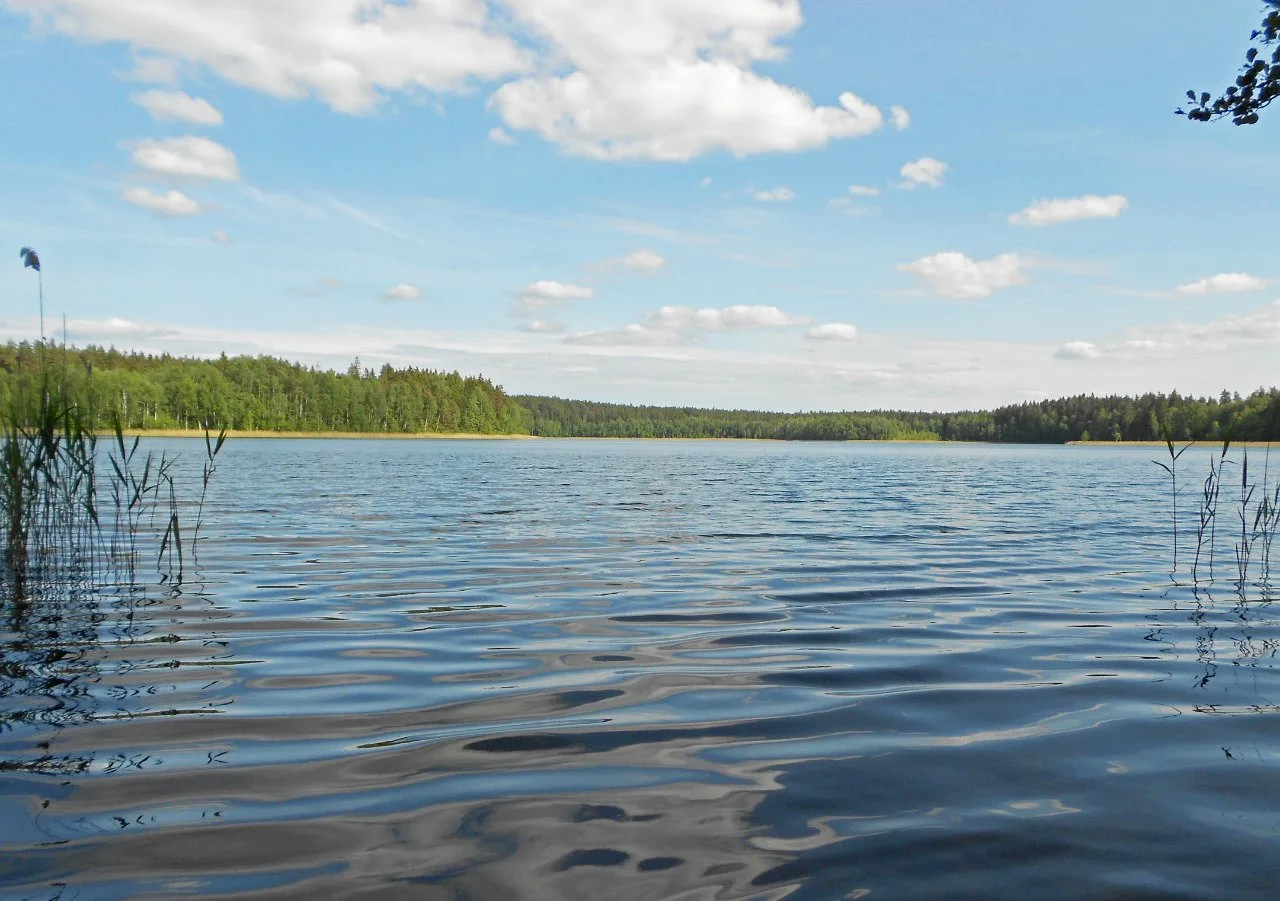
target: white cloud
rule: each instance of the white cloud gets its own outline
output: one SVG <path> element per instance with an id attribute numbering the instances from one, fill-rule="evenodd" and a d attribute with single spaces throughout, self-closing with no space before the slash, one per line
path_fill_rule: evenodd
<path id="1" fill-rule="evenodd" d="M 525 323 L 522 327 L 523 331 L 534 334 L 557 334 L 562 333 L 566 330 L 566 326 L 562 323 L 554 321 L 536 319 Z"/>
<path id="2" fill-rule="evenodd" d="M 383 299 L 391 301 L 414 301 L 421 300 L 423 295 L 421 289 L 415 285 L 407 284 L 399 284 L 387 290 L 383 295 Z"/>
<path id="3" fill-rule="evenodd" d="M 176 190 L 171 190 L 164 194 L 155 193 L 145 188 L 138 187 L 125 190 L 122 196 L 126 202 L 168 217 L 182 217 L 200 213 L 203 209 L 198 202 Z"/>
<path id="4" fill-rule="evenodd" d="M 1021 211 L 1009 217 L 1009 222 L 1014 225 L 1038 227 L 1061 223 L 1093 219 L 1118 217 L 1128 208 L 1129 202 L 1125 196 L 1116 194 L 1105 197 L 1097 195 L 1086 195 L 1078 198 L 1064 199 L 1049 199 L 1037 201 Z"/>
<path id="5" fill-rule="evenodd" d="M 833 140 L 867 135 L 883 126 L 883 113 L 850 92 L 841 93 L 836 106 L 818 106 L 804 93 L 752 71 L 755 62 L 781 60 L 786 51 L 776 43 L 802 26 L 800 0 L 651 0 L 642 4 L 629 0 L 505 0 L 506 4 L 548 44 L 566 72 L 529 75 L 500 87 L 492 100 L 509 127 L 535 131 L 570 154 L 602 159 L 685 160 L 717 150 L 739 155 L 818 148 Z"/>
<path id="6" fill-rule="evenodd" d="M 372 111 L 389 93 L 462 91 L 475 84 L 516 78 L 498 87 L 490 100 L 509 129 L 534 131 L 567 153 L 601 159 L 685 160 L 717 150 L 738 155 L 805 150 L 877 131 L 885 120 L 880 110 L 847 90 L 831 105 L 819 105 L 802 91 L 755 72 L 756 63 L 782 61 L 788 54 L 781 42 L 803 25 L 800 0 L 592 0 L 274 0 L 267 2 L 210 3 L 206 0 L 5 0 L 9 6 L 84 42 L 126 42 L 158 69 L 172 60 L 206 67 L 231 82 L 283 98 L 317 97 L 339 112 L 357 114 Z"/>
<path id="7" fill-rule="evenodd" d="M 881 193 L 877 187 L 858 185 L 851 185 L 848 189 L 849 194 L 856 196 L 877 196 Z"/>
<path id="8" fill-rule="evenodd" d="M 775 306 L 763 305 L 735 305 L 723 308 L 696 308 L 688 306 L 668 305 L 651 312 L 643 324 L 632 324 L 610 331 L 575 333 L 564 340 L 569 344 L 604 346 L 678 346 L 686 344 L 701 334 L 787 328 L 809 325 L 811 321 L 808 317 L 792 316 Z"/>
<path id="9" fill-rule="evenodd" d="M 631 324 L 619 329 L 607 331 L 581 332 L 570 335 L 564 339 L 563 343 L 569 345 L 609 347 L 630 346 L 676 346 L 683 342 L 682 336 L 677 332 L 666 329 L 646 326 L 638 324 Z"/>
<path id="10" fill-rule="evenodd" d="M 595 298 L 595 292 L 592 288 L 551 280 L 540 280 L 525 287 L 511 311 L 518 316 L 532 316 L 546 309 L 564 307 L 575 301 L 590 300 Z"/>
<path id="11" fill-rule="evenodd" d="M 798 317 L 787 314 L 775 306 L 761 305 L 734 305 L 722 309 L 712 308 L 697 309 L 689 306 L 663 306 L 650 315 L 650 322 L 656 327 L 672 330 L 737 331 L 770 328 L 781 328 L 806 325 L 811 321 L 806 317 Z"/>
<path id="12" fill-rule="evenodd" d="M 813 327 L 807 334 L 807 338 L 814 341 L 847 342 L 855 341 L 859 337 L 859 332 L 856 326 L 843 323 L 831 323 Z"/>
<path id="13" fill-rule="evenodd" d="M 1102 356 L 1102 350 L 1096 345 L 1089 342 L 1078 341 L 1065 344 L 1055 352 L 1054 356 L 1059 359 L 1073 361 L 1096 359 Z"/>
<path id="14" fill-rule="evenodd" d="M 660 254 L 646 248 L 631 253 L 624 257 L 622 261 L 623 265 L 633 270 L 648 271 L 655 271 L 665 267 L 666 261 Z"/>
<path id="15" fill-rule="evenodd" d="M 911 123 L 911 118 L 909 113 L 903 106 L 893 105 L 890 110 L 891 121 L 896 129 L 903 130 L 909 127 Z"/>
<path id="16" fill-rule="evenodd" d="M 774 189 L 757 191 L 752 194 L 755 200 L 762 202 L 789 202 L 795 198 L 795 194 L 788 188 L 783 186 Z"/>
<path id="17" fill-rule="evenodd" d="M 709 176 L 703 178 L 700 182 L 700 187 L 705 188 L 709 187 L 713 184 L 713 179 Z"/>
<path id="18" fill-rule="evenodd" d="M 97 0 L 8 0 L 8 6 L 31 15 L 82 41 L 118 41 L 166 57 L 205 65 L 228 81 L 279 97 L 296 98 L 315 95 L 341 113 L 363 113 L 375 108 L 384 92 L 418 89 L 437 91 L 462 89 L 474 78 L 490 80 L 525 69 L 529 61 L 513 40 L 490 22 L 484 0 L 411 0 L 271 0 L 267 2 L 212 3 L 207 0 L 134 0 L 126 3 Z"/>
<path id="19" fill-rule="evenodd" d="M 162 140 L 148 140 L 139 142 L 133 146 L 132 157 L 139 166 L 159 175 L 234 182 L 241 179 L 235 153 L 215 142 L 203 137 L 187 136 Z"/>
<path id="20" fill-rule="evenodd" d="M 937 188 L 941 186 L 945 175 L 950 169 L 950 165 L 930 157 L 925 157 L 918 160 L 909 162 L 902 167 L 900 174 L 904 180 L 900 183 L 900 187 L 910 190 L 923 186 Z"/>
<path id="21" fill-rule="evenodd" d="M 558 302 L 593 299 L 595 295 L 594 290 L 588 287 L 548 280 L 540 280 L 529 285 L 522 291 L 522 296 L 526 298 L 534 298 L 551 302 Z"/>
<path id="22" fill-rule="evenodd" d="M 172 336 L 178 334 L 176 330 L 168 328 L 142 324 L 118 317 L 110 317 L 100 320 L 90 320 L 82 319 L 72 320 L 67 324 L 68 334 L 79 340 L 126 339 L 130 338 L 139 339 Z"/>
<path id="23" fill-rule="evenodd" d="M 973 299 L 989 297 L 997 290 L 1026 283 L 1027 279 L 1024 270 L 1028 264 L 1015 253 L 1006 253 L 986 261 L 976 261 L 960 252 L 946 252 L 918 259 L 913 263 L 897 267 L 900 271 L 909 272 L 926 284 L 939 296 L 952 299 Z"/>
<path id="24" fill-rule="evenodd" d="M 177 121 L 197 125 L 211 127 L 221 126 L 224 122 L 222 114 L 206 100 L 199 98 L 194 98 L 182 91 L 149 90 L 131 97 L 134 102 L 141 106 L 157 121 Z"/>
<path id="25" fill-rule="evenodd" d="M 1250 292 L 1264 289 L 1270 284 L 1268 280 L 1243 273 L 1223 273 L 1193 283 L 1182 285 L 1176 288 L 1177 294 L 1191 296 L 1213 294 Z"/>
<path id="26" fill-rule="evenodd" d="M 232 239 L 226 231 L 222 230 L 214 230 L 211 236 L 211 240 L 215 243 L 221 245 L 229 245 L 232 243 Z"/>
<path id="27" fill-rule="evenodd" d="M 495 126 L 489 131 L 488 136 L 489 141 L 497 144 L 506 145 L 514 145 L 517 141 L 512 135 L 500 126 Z"/>

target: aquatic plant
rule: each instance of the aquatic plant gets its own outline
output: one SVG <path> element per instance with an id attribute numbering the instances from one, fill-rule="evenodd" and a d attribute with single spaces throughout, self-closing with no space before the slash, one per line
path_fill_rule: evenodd
<path id="1" fill-rule="evenodd" d="M 155 541 L 155 566 L 162 582 L 181 584 L 187 563 L 180 496 L 175 480 L 176 457 L 163 452 L 139 453 L 139 439 L 127 440 L 119 417 L 113 417 L 113 441 L 102 463 L 91 390 L 80 395 L 69 389 L 65 344 L 61 372 L 50 367 L 43 333 L 35 377 L 17 381 L 0 413 L 0 584 L 4 601 L 12 601 L 15 621 L 21 619 L 33 594 L 65 596 L 84 584 L 100 590 L 135 587 L 147 537 Z M 227 437 L 224 429 L 215 438 L 205 429 L 206 455 L 191 547 L 192 554 L 217 456 Z M 40 260 L 31 248 L 22 248 L 24 266 L 40 271 Z M 110 500 L 110 516 L 103 517 L 103 492 Z"/>
<path id="2" fill-rule="evenodd" d="M 1179 492 L 1177 463 L 1180 459 L 1194 444 L 1190 443 L 1176 450 L 1171 430 L 1166 422 L 1162 422 L 1161 426 L 1165 443 L 1169 454 L 1169 464 L 1157 460 L 1153 462 L 1169 475 L 1171 483 L 1172 530 L 1173 536 L 1173 572 L 1176 576 L 1178 568 L 1179 535 L 1178 516 L 1178 500 Z"/>

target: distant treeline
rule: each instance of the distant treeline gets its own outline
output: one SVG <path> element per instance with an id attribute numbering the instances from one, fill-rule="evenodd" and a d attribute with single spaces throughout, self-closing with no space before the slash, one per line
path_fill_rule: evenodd
<path id="1" fill-rule="evenodd" d="M 1280 389 L 1260 390 L 1247 397 L 1224 392 L 1217 399 L 1151 394 L 1135 398 L 1082 396 L 1002 407 L 994 410 L 944 413 L 889 411 L 786 414 L 735 410 L 631 406 L 532 396 L 511 397 L 487 379 L 429 370 L 384 366 L 376 372 L 354 363 L 344 372 L 322 370 L 268 357 L 227 357 L 211 360 L 123 352 L 92 346 L 82 349 L 10 343 L 0 347 L 0 403 L 34 411 L 43 372 L 66 383 L 68 393 L 98 428 L 107 429 L 117 421 L 129 429 L 216 428 L 269 431 L 526 434 L 550 437 L 671 438 L 734 438 L 794 440 L 933 440 L 1024 443 L 1061 443 L 1078 440 L 1162 440 L 1167 433 L 1176 440 L 1275 440 L 1280 438 Z"/>
<path id="2" fill-rule="evenodd" d="M 760 412 L 630 406 L 527 396 L 514 397 L 530 413 L 532 434 L 550 437 L 672 438 L 740 438 L 794 440 L 933 440 L 1018 443 L 1062 443 L 1079 440 L 1124 441 L 1163 440 L 1166 428 L 1175 440 L 1219 440 L 1230 434 L 1236 441 L 1280 439 L 1280 389 L 1257 392 L 1246 398 L 1224 392 L 1218 399 L 1149 394 L 1137 398 L 1081 396 L 1008 406 L 991 411 L 936 413 L 889 411 L 785 414 Z"/>
<path id="3" fill-rule="evenodd" d="M 107 429 L 117 420 L 128 429 L 219 428 L 272 431 L 528 434 L 527 414 L 500 389 L 486 379 L 428 370 L 383 368 L 377 373 L 353 363 L 344 374 L 321 370 L 267 357 L 239 357 L 208 360 L 120 352 L 92 346 L 82 349 L 10 343 L 0 349 L 0 402 L 31 408 L 43 372 L 67 383 L 67 394 L 91 416 L 92 426 Z"/>

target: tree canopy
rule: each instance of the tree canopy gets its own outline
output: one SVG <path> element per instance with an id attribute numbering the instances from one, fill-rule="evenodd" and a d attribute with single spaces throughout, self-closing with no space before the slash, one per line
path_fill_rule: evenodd
<path id="1" fill-rule="evenodd" d="M 1246 53 L 1246 60 L 1236 81 L 1215 99 L 1207 92 L 1187 91 L 1188 103 L 1187 108 L 1178 110 L 1178 114 L 1187 116 L 1190 120 L 1205 122 L 1230 116 L 1236 125 L 1250 125 L 1259 121 L 1259 112 L 1280 96 L 1280 17 L 1280 0 L 1265 0 L 1267 7 L 1261 26 L 1251 34 L 1252 45 Z"/>

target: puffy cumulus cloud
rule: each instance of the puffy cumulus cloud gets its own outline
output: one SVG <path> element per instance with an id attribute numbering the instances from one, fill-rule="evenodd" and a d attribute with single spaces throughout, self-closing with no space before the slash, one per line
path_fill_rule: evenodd
<path id="1" fill-rule="evenodd" d="M 663 268 L 666 264 L 666 260 L 659 254 L 647 248 L 638 250 L 627 255 L 622 260 L 622 264 L 629 269 L 640 271 L 655 271 Z"/>
<path id="2" fill-rule="evenodd" d="M 560 322 L 547 320 L 535 319 L 525 323 L 522 327 L 522 331 L 533 334 L 558 334 L 562 333 L 566 330 L 566 326 Z"/>
<path id="3" fill-rule="evenodd" d="M 911 118 L 909 113 L 903 106 L 893 105 L 890 110 L 891 121 L 896 129 L 900 130 L 904 130 L 910 126 L 911 122 Z"/>
<path id="4" fill-rule="evenodd" d="M 842 323 L 830 323 L 817 326 L 809 330 L 806 337 L 813 341 L 836 342 L 851 342 L 857 340 L 860 331 L 854 325 Z"/>
<path id="5" fill-rule="evenodd" d="M 912 263 L 897 267 L 901 271 L 911 273 L 924 283 L 938 296 L 951 299 L 963 300 L 989 297 L 997 290 L 1026 283 L 1026 263 L 1017 253 L 1006 253 L 986 261 L 976 261 L 961 252 L 946 252 L 919 259 Z"/>
<path id="6" fill-rule="evenodd" d="M 206 100 L 192 97 L 184 92 L 178 91 L 149 90 L 132 96 L 132 100 L 147 111 L 157 121 L 174 121 L 209 127 L 221 126 L 224 121 L 222 113 Z"/>
<path id="7" fill-rule="evenodd" d="M 1176 288 L 1176 294 L 1187 296 L 1250 292 L 1265 289 L 1269 284 L 1268 280 L 1244 273 L 1223 273 L 1188 284 L 1182 285 Z"/>
<path id="8" fill-rule="evenodd" d="M 1102 356 L 1102 349 L 1090 342 L 1078 341 L 1067 343 L 1058 349 L 1054 355 L 1058 359 L 1070 361 L 1076 361 L 1096 359 Z"/>
<path id="9" fill-rule="evenodd" d="M 651 324 L 662 329 L 677 330 L 734 331 L 801 326 L 809 324 L 810 320 L 806 317 L 791 316 L 775 306 L 763 305 L 734 305 L 722 309 L 714 308 L 698 309 L 686 306 L 663 306 L 650 316 Z"/>
<path id="10" fill-rule="evenodd" d="M 399 284 L 387 290 L 382 296 L 383 299 L 389 301 L 416 301 L 421 300 L 423 295 L 421 289 L 415 285 L 407 284 Z"/>
<path id="11" fill-rule="evenodd" d="M 849 194 L 856 196 L 861 196 L 872 197 L 880 195 L 880 189 L 872 186 L 856 185 L 851 185 L 848 189 Z"/>
<path id="12" fill-rule="evenodd" d="M 1009 223 L 1020 226 L 1041 227 L 1055 224 L 1093 219 L 1118 217 L 1129 207 L 1129 201 L 1124 195 L 1115 194 L 1106 197 L 1091 195 L 1068 199 L 1049 199 L 1037 201 L 1021 211 L 1010 216 Z"/>
<path id="13" fill-rule="evenodd" d="M 163 194 L 156 193 L 144 188 L 138 187 L 125 190 L 122 196 L 126 202 L 167 217 L 183 217 L 200 213 L 203 209 L 198 202 L 177 190 L 171 190 Z"/>
<path id="14" fill-rule="evenodd" d="M 948 164 L 930 157 L 925 157 L 905 164 L 899 172 L 903 180 L 899 186 L 910 191 L 923 186 L 937 188 L 943 184 L 944 176 L 951 169 Z"/>
<path id="15" fill-rule="evenodd" d="M 609 331 L 577 333 L 566 338 L 565 343 L 601 346 L 675 346 L 689 343 L 704 333 L 735 332 L 798 327 L 811 324 L 810 318 L 787 314 L 776 306 L 764 305 L 735 305 L 723 308 L 697 308 L 689 306 L 666 305 L 649 314 L 646 322 L 627 325 L 623 328 Z"/>
<path id="16" fill-rule="evenodd" d="M 594 299 L 595 295 L 594 290 L 588 287 L 548 280 L 541 280 L 528 285 L 522 292 L 523 297 L 530 298 L 551 302 Z"/>
<path id="17" fill-rule="evenodd" d="M 510 127 L 535 131 L 568 153 L 600 159 L 686 160 L 716 150 L 739 155 L 818 148 L 833 140 L 861 136 L 879 130 L 884 118 L 880 110 L 848 91 L 839 96 L 838 105 L 820 106 L 804 93 L 754 72 L 753 63 L 783 59 L 785 52 L 777 43 L 804 23 L 798 0 L 652 0 L 641 4 L 631 0 L 504 0 L 517 16 L 545 41 L 568 72 L 527 75 L 499 88 L 492 101 Z"/>
<path id="18" fill-rule="evenodd" d="M 754 65 L 786 58 L 781 42 L 804 24 L 799 0 L 591 0 L 275 0 L 271 2 L 187 0 L 5 0 L 9 6 L 80 40 L 126 42 L 159 67 L 174 61 L 208 67 L 226 80 L 279 97 L 317 97 L 338 111 L 356 114 L 371 111 L 388 93 L 418 90 L 441 92 L 510 79 L 495 91 L 491 101 L 509 128 L 536 132 L 568 153 L 602 159 L 684 160 L 719 149 L 737 155 L 809 149 L 876 131 L 885 121 L 880 110 L 847 90 L 831 105 L 820 105 L 803 92 L 755 72 Z M 902 126 L 906 112 L 896 108 L 892 118 Z"/>
<path id="19" fill-rule="evenodd" d="M 279 97 L 315 96 L 342 113 L 364 113 L 375 107 L 384 92 L 417 89 L 441 91 L 463 88 L 473 79 L 491 80 L 526 69 L 528 55 L 492 24 L 485 0 L 232 0 L 215 4 L 204 0 L 132 0 L 123 3 L 98 0 L 7 0 L 8 5 L 82 41 L 119 41 L 160 56 L 206 65 L 228 81 Z"/>
<path id="20" fill-rule="evenodd" d="M 769 190 L 763 190 L 754 192 L 752 196 L 758 201 L 763 202 L 788 202 L 794 199 L 796 195 L 788 187 L 782 186 L 777 188 Z"/>
<path id="21" fill-rule="evenodd" d="M 590 300 L 595 298 L 595 291 L 589 287 L 551 280 L 541 280 L 530 284 L 523 289 L 512 309 L 513 313 L 518 316 L 532 316 L 545 309 L 564 307 L 575 301 Z"/>
<path id="22" fill-rule="evenodd" d="M 488 136 L 489 141 L 497 144 L 510 146 L 516 143 L 515 138 L 503 128 L 499 126 L 495 126 L 489 131 Z"/>
<path id="23" fill-rule="evenodd" d="M 159 175 L 232 182 L 241 180 L 236 155 L 227 148 L 209 139 L 195 136 L 187 136 L 162 140 L 147 140 L 136 143 L 132 148 L 132 159 L 141 167 Z"/>
<path id="24" fill-rule="evenodd" d="M 510 128 L 534 131 L 569 154 L 600 160 L 686 161 L 713 151 L 726 151 L 738 157 L 770 152 L 792 152 L 822 147 L 832 140 L 867 135 L 881 128 L 883 117 L 879 110 L 849 91 L 840 95 L 838 107 L 816 107 L 804 93 L 758 75 L 728 61 L 696 60 L 619 73 L 604 79 L 598 74 L 580 71 L 564 76 L 524 79 L 502 86 L 492 99 Z"/>

